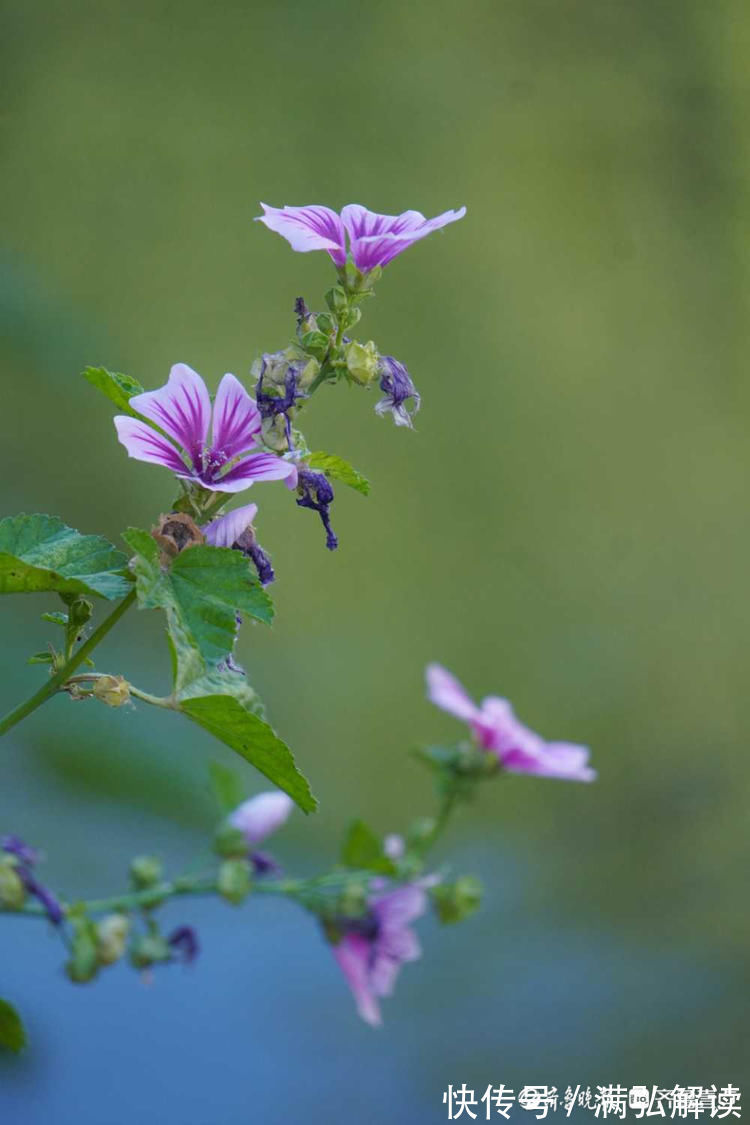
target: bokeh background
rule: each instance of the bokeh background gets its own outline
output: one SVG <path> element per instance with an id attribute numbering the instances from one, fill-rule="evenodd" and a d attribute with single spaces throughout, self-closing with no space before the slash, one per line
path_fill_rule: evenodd
<path id="1" fill-rule="evenodd" d="M 381 212 L 468 206 L 467 219 L 412 249 L 387 269 L 361 330 L 408 365 L 424 399 L 415 434 L 374 417 L 375 394 L 323 390 L 304 421 L 311 445 L 343 454 L 373 480 L 369 500 L 339 487 L 334 514 L 341 550 L 328 554 L 319 523 L 278 485 L 258 485 L 262 538 L 278 568 L 276 627 L 245 631 L 240 655 L 322 801 L 316 818 L 294 817 L 276 848 L 291 871 L 328 865 L 349 817 L 359 813 L 385 833 L 432 809 L 429 780 L 406 752 L 417 742 L 453 739 L 460 729 L 423 699 L 423 665 L 437 658 L 477 693 L 503 693 L 535 730 L 590 745 L 601 777 L 593 787 L 521 778 L 490 788 L 452 830 L 438 857 L 482 876 L 487 888 L 483 912 L 459 928 L 421 924 L 425 957 L 404 971 L 380 1033 L 359 1023 L 341 976 L 311 921 L 284 902 L 180 905 L 169 918 L 198 924 L 205 952 L 194 968 L 161 971 L 149 988 L 122 965 L 89 988 L 72 988 L 61 974 L 62 950 L 38 923 L 8 918 L 0 927 L 0 991 L 23 1010 L 33 1045 L 20 1059 L 0 1059 L 0 1119 L 32 1125 L 316 1123 L 354 1119 L 371 1124 L 443 1121 L 442 1090 L 453 1085 L 741 1083 L 748 1047 L 747 746 L 747 335 L 750 13 L 741 0 L 433 0 L 432 4 L 197 0 L 2 4 L 4 250 L 0 270 L 3 512 L 50 511 L 87 533 L 147 524 L 172 498 L 168 473 L 128 461 L 113 435 L 109 405 L 79 378 L 83 365 L 100 363 L 160 386 L 174 361 L 188 361 L 214 387 L 225 370 L 245 377 L 257 354 L 286 344 L 295 295 L 318 307 L 333 271 L 325 254 L 299 255 L 253 220 L 259 204 L 360 201 Z M 198 850 L 216 818 L 205 769 L 233 755 L 173 715 L 83 707 L 53 701 L 2 742 L 0 823 L 47 849 L 46 878 L 71 896 L 119 887 L 132 853 L 156 850 L 175 868 Z M 47 642 L 43 598 L 2 604 L 2 710 L 32 691 L 43 672 L 18 661 Z M 157 615 L 132 615 L 99 661 L 156 691 L 167 686 L 167 656 Z M 247 767 L 248 791 L 264 787 Z"/>

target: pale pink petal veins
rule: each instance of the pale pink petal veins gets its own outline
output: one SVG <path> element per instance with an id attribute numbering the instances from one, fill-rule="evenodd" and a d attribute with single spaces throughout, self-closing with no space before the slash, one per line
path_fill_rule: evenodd
<path id="1" fill-rule="evenodd" d="M 221 452 L 230 460 L 252 448 L 261 430 L 262 420 L 260 412 L 254 400 L 234 375 L 227 373 L 223 377 L 219 385 L 215 399 L 213 411 L 212 452 Z"/>
<path id="2" fill-rule="evenodd" d="M 212 481 L 203 480 L 204 487 L 212 490 L 232 493 L 242 491 L 251 486 L 254 481 L 285 479 L 296 475 L 297 471 L 296 466 L 292 463 L 272 454 L 259 453 L 250 455 L 240 460 L 224 475 L 216 478 Z"/>
<path id="3" fill-rule="evenodd" d="M 440 708 L 465 721 L 470 722 L 479 718 L 481 713 L 479 708 L 468 695 L 460 683 L 444 668 L 436 663 L 431 663 L 426 670 L 426 677 L 429 699 Z"/>
<path id="4" fill-rule="evenodd" d="M 181 477 L 187 477 L 190 473 L 178 452 L 169 440 L 155 431 L 146 423 L 127 416 L 115 416 L 114 421 L 119 441 L 126 449 L 130 457 L 141 461 L 158 464 L 169 469 Z"/>
<path id="5" fill-rule="evenodd" d="M 218 517 L 202 528 L 208 543 L 215 546 L 226 547 L 231 547 L 247 529 L 252 523 L 257 513 L 258 508 L 256 504 L 250 504 L 236 509 L 225 515 Z"/>
<path id="6" fill-rule="evenodd" d="M 200 463 L 200 456 L 205 445 L 211 416 L 211 406 L 209 394 L 202 377 L 185 364 L 180 363 L 172 366 L 167 384 L 159 389 L 137 395 L 130 399 L 130 406 L 140 414 L 154 422 L 181 445 L 197 468 Z"/>
<path id="7" fill-rule="evenodd" d="M 357 204 L 351 204 L 343 209 L 342 218 L 349 234 L 352 257 L 357 268 L 366 273 L 377 266 L 385 266 L 397 255 L 414 243 L 447 224 L 456 221 L 465 215 L 466 208 L 448 211 L 428 221 L 419 211 L 408 211 L 396 216 L 376 214 Z"/>
<path id="8" fill-rule="evenodd" d="M 285 237 L 295 251 L 304 252 L 321 249 L 326 250 L 337 266 L 345 266 L 346 258 L 345 235 L 341 217 L 327 207 L 318 205 L 273 207 L 260 203 L 265 214 L 256 218 L 270 229 Z"/>
<path id="9" fill-rule="evenodd" d="M 354 934 L 344 936 L 333 948 L 333 953 L 345 977 L 354 996 L 359 1015 L 372 1026 L 379 1026 L 382 1021 L 379 1007 L 370 983 L 370 967 L 371 943 L 364 937 Z"/>

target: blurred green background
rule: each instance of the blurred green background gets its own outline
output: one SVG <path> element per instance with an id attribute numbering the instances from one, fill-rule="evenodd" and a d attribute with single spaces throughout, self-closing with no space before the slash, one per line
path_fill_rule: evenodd
<path id="1" fill-rule="evenodd" d="M 190 971 L 162 971 L 149 989 L 122 966 L 87 990 L 62 979 L 60 949 L 38 924 L 9 919 L 0 927 L 0 991 L 24 1011 L 34 1043 L 25 1057 L 0 1060 L 0 1115 L 5 1122 L 122 1125 L 133 1120 L 201 1125 L 342 1121 L 424 1123 L 446 1119 L 441 1094 L 449 1084 L 738 1084 L 747 1058 L 747 557 L 747 334 L 750 10 L 738 0 L 489 0 L 347 3 L 44 0 L 2 6 L 4 254 L 0 263 L 3 512 L 50 511 L 86 533 L 147 524 L 172 498 L 168 472 L 129 461 L 115 439 L 108 406 L 77 374 L 85 364 L 103 364 L 158 387 L 175 361 L 189 362 L 214 388 L 225 370 L 246 378 L 255 356 L 286 344 L 297 294 L 318 308 L 333 272 L 325 254 L 300 255 L 252 220 L 261 199 L 273 205 L 359 201 L 380 212 L 468 206 L 467 219 L 411 249 L 386 270 L 360 331 L 407 364 L 424 398 L 415 434 L 374 417 L 375 394 L 323 389 L 303 421 L 311 445 L 343 454 L 372 479 L 369 500 L 338 487 L 334 522 L 342 547 L 329 555 L 315 515 L 297 509 L 282 485 L 257 485 L 262 540 L 277 566 L 275 629 L 246 629 L 239 654 L 322 802 L 315 819 L 293 818 L 277 849 L 290 869 L 328 865 L 349 816 L 360 813 L 385 833 L 430 810 L 429 781 L 405 753 L 415 742 L 456 738 L 459 726 L 424 701 L 423 666 L 435 658 L 452 668 L 475 694 L 502 693 L 540 733 L 591 745 L 601 779 L 592 787 L 518 777 L 487 793 L 454 827 L 440 854 L 487 883 L 484 911 L 455 930 L 423 922 L 424 960 L 404 971 L 380 1034 L 359 1023 L 341 976 L 311 922 L 284 903 L 182 906 L 173 919 L 198 921 L 205 954 Z M 47 849 L 46 878 L 72 896 L 116 888 L 134 851 L 157 850 L 174 866 L 196 850 L 215 819 L 205 766 L 233 755 L 174 716 L 78 707 L 52 702 L 2 742 L 0 825 Z M 43 672 L 18 661 L 47 642 L 43 598 L 3 602 L 2 710 L 32 691 Z M 167 686 L 167 656 L 157 615 L 135 615 L 102 652 L 100 664 L 156 691 Z"/>

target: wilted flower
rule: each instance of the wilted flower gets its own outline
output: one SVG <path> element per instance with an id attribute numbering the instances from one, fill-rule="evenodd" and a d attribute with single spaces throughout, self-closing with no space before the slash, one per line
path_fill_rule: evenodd
<path id="1" fill-rule="evenodd" d="M 436 230 L 463 217 L 467 209 L 451 210 L 429 220 L 418 211 L 407 211 L 397 216 L 383 215 L 373 212 L 358 204 L 350 204 L 344 207 L 340 216 L 331 209 L 319 205 L 272 207 L 262 203 L 264 214 L 258 217 L 268 228 L 281 234 L 296 251 L 326 250 L 338 268 L 345 266 L 347 257 L 346 238 L 348 234 L 351 257 L 357 269 L 364 273 L 385 265 L 411 245 Z"/>
<path id="2" fill-rule="evenodd" d="M 308 508 L 318 512 L 326 532 L 326 545 L 329 550 L 335 550 L 338 546 L 338 540 L 331 526 L 329 508 L 334 499 L 334 490 L 324 473 L 305 468 L 301 468 L 298 473 L 297 488 L 300 497 L 296 502 L 298 506 Z"/>
<path id="3" fill-rule="evenodd" d="M 222 547 L 229 547 L 240 551 L 252 560 L 257 570 L 260 581 L 264 586 L 274 581 L 275 575 L 269 558 L 257 542 L 252 522 L 257 514 L 257 505 L 249 504 L 217 518 L 204 527 L 203 531 L 209 544 Z"/>
<path id="4" fill-rule="evenodd" d="M 412 416 L 419 410 L 421 398 L 414 385 L 405 366 L 392 356 L 382 356 L 379 365 L 379 385 L 385 396 L 375 406 L 376 414 L 383 415 L 390 412 L 396 425 L 413 428 Z M 411 398 L 413 404 L 411 410 L 405 405 Z"/>
<path id="5" fill-rule="evenodd" d="M 365 1021 L 374 1026 L 381 1024 L 379 998 L 391 995 L 401 964 L 420 958 L 421 950 L 417 937 L 409 924 L 426 912 L 427 898 L 422 885 L 415 883 L 369 896 L 367 913 L 361 918 L 337 919 L 334 927 L 335 935 L 340 939 L 333 945 L 333 953 L 353 993 L 359 1014 Z"/>
<path id="6" fill-rule="evenodd" d="M 212 420 L 211 403 L 204 379 L 184 363 L 172 367 L 168 382 L 164 387 L 137 395 L 130 399 L 130 406 L 159 427 L 168 437 L 163 436 L 146 423 L 128 416 L 116 416 L 114 420 L 119 439 L 132 458 L 165 466 L 179 477 L 212 491 L 241 492 L 258 480 L 288 479 L 292 484 L 296 477 L 296 466 L 273 454 L 253 451 L 262 426 L 261 414 L 256 404 L 234 375 L 226 374 L 221 380 L 214 403 L 211 441 L 208 435 Z"/>
<path id="7" fill-rule="evenodd" d="M 588 764 L 589 750 L 585 747 L 564 742 L 547 742 L 517 719 L 509 702 L 497 697 L 486 697 L 479 706 L 469 697 L 460 683 L 439 664 L 430 664 L 426 671 L 428 696 L 433 703 L 468 723 L 482 749 L 494 754 L 503 768 L 512 772 L 533 774 L 570 780 L 593 781 L 597 774 Z"/>
<path id="8" fill-rule="evenodd" d="M 197 933 L 192 926 L 182 925 L 174 930 L 167 938 L 167 944 L 174 952 L 174 957 L 186 964 L 192 963 L 201 951 Z"/>
<path id="9" fill-rule="evenodd" d="M 230 824 L 241 832 L 250 846 L 255 846 L 277 830 L 285 823 L 293 808 L 294 804 L 290 797 L 278 790 L 259 794 L 245 801 L 234 810 L 229 817 Z"/>

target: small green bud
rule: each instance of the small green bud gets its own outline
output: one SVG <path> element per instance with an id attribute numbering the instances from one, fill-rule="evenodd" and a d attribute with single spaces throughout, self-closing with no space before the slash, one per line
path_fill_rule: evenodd
<path id="1" fill-rule="evenodd" d="M 463 876 L 451 884 L 440 884 L 432 889 L 432 899 L 436 914 L 441 922 L 448 924 L 462 921 L 476 911 L 481 903 L 482 893 L 482 886 L 479 880 L 472 876 Z"/>
<path id="2" fill-rule="evenodd" d="M 237 858 L 242 859 L 247 857 L 248 849 L 248 843 L 243 833 L 226 820 L 216 831 L 214 842 L 214 849 L 216 853 L 224 858 Z"/>
<path id="3" fill-rule="evenodd" d="M 325 297 L 326 302 L 330 310 L 338 318 L 348 308 L 349 300 L 346 292 L 342 286 L 335 286 L 326 292 Z"/>
<path id="4" fill-rule="evenodd" d="M 436 823 L 434 818 L 426 817 L 422 817 L 413 822 L 408 831 L 407 836 L 407 850 L 414 849 L 418 851 L 421 845 L 430 840 L 435 831 Z"/>
<path id="5" fill-rule="evenodd" d="M 300 344 L 304 351 L 314 356 L 319 359 L 323 358 L 328 350 L 330 343 L 330 337 L 319 331 L 312 331 L 303 334 L 300 339 Z"/>
<path id="6" fill-rule="evenodd" d="M 354 341 L 345 346 L 344 355 L 349 375 L 358 383 L 365 386 L 372 382 L 377 373 L 379 357 L 375 344 L 371 341 L 364 345 Z"/>
<path id="7" fill-rule="evenodd" d="M 344 887 L 339 903 L 340 912 L 344 917 L 351 918 L 361 917 L 367 910 L 367 892 L 361 881 L 353 880 Z"/>
<path id="8" fill-rule="evenodd" d="M 24 904 L 26 897 L 26 890 L 20 878 L 16 872 L 14 862 L 9 858 L 0 863 L 0 909 L 9 910 L 19 910 Z"/>
<path id="9" fill-rule="evenodd" d="M 165 963 L 171 960 L 173 955 L 171 948 L 165 938 L 156 932 L 138 935 L 131 944 L 129 954 L 131 964 L 137 969 L 146 969 L 156 964 Z"/>
<path id="10" fill-rule="evenodd" d="M 217 888 L 220 894 L 229 902 L 238 906 L 249 894 L 251 887 L 250 865 L 247 860 L 233 859 L 227 859 L 220 865 L 217 880 Z"/>
<path id="11" fill-rule="evenodd" d="M 123 956 L 130 927 L 130 922 L 127 916 L 120 914 L 111 914 L 102 919 L 96 926 L 96 946 L 99 963 L 105 965 L 113 964 Z"/>
<path id="12" fill-rule="evenodd" d="M 65 967 L 66 974 L 73 983 L 86 983 L 95 978 L 99 970 L 100 964 L 97 946 L 97 934 L 95 925 L 86 917 L 72 917 L 73 935 L 71 950 L 71 956 Z"/>
<path id="13" fill-rule="evenodd" d="M 161 880 L 163 868 L 160 860 L 152 856 L 138 856 L 131 861 L 130 868 L 130 878 L 134 887 L 139 890 L 147 889 L 155 885 Z"/>
<path id="14" fill-rule="evenodd" d="M 93 694 L 97 699 L 108 706 L 116 708 L 122 706 L 130 700 L 130 691 L 128 682 L 120 675 L 101 675 L 94 681 Z"/>

